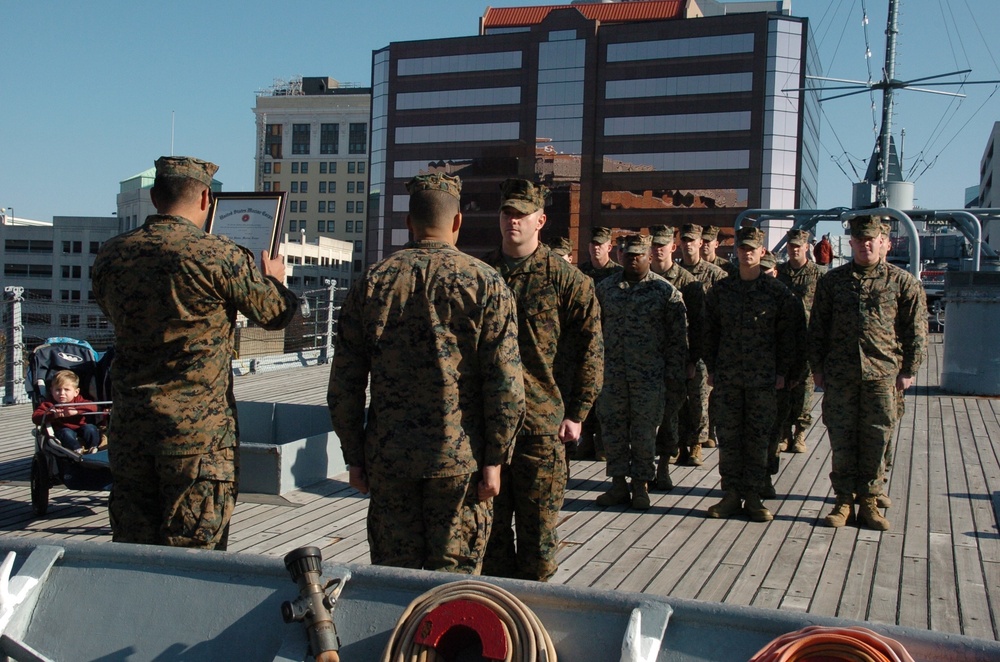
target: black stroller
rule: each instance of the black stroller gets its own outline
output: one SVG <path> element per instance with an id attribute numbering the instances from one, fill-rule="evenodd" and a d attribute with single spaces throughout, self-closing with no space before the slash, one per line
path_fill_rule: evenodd
<path id="1" fill-rule="evenodd" d="M 50 338 L 46 343 L 36 348 L 29 359 L 27 389 L 35 409 L 46 399 L 51 378 L 60 370 L 71 370 L 80 378 L 80 395 L 97 405 L 98 411 L 93 413 L 93 423 L 102 429 L 102 440 L 105 436 L 111 403 L 110 390 L 110 367 L 113 356 L 113 349 L 101 356 L 86 342 L 69 338 Z M 35 448 L 31 469 L 30 486 L 32 508 L 37 517 L 47 514 L 50 487 L 60 484 L 71 490 L 105 490 L 110 488 L 111 476 L 105 443 L 97 453 L 83 454 L 65 447 L 57 438 L 51 418 L 46 415 L 34 430 Z"/>

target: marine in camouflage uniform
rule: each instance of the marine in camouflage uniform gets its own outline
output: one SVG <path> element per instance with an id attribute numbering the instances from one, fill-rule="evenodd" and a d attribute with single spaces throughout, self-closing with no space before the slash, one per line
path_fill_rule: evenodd
<path id="1" fill-rule="evenodd" d="M 710 225 L 704 227 L 702 233 L 702 238 L 701 255 L 704 260 L 723 269 L 727 275 L 732 275 L 738 273 L 739 269 L 735 262 L 718 255 L 716 251 L 719 245 L 718 235 L 720 231 L 718 227 Z"/>
<path id="2" fill-rule="evenodd" d="M 763 246 L 764 234 L 758 228 L 746 227 L 736 233 L 741 272 L 716 283 L 707 295 L 707 334 L 705 358 L 714 388 L 711 408 L 720 443 L 719 468 L 724 499 L 708 509 L 708 517 L 730 517 L 744 509 L 753 521 L 769 521 L 773 517 L 760 499 L 766 480 L 768 443 L 774 424 L 777 405 L 777 392 L 788 376 L 797 373 L 796 356 L 784 350 L 794 344 L 804 325 L 800 304 L 785 286 L 763 273 L 759 262 L 765 250 Z"/>
<path id="3" fill-rule="evenodd" d="M 713 426 L 710 421 L 709 406 L 711 388 L 707 383 L 707 371 L 703 359 L 696 363 L 694 377 L 687 380 L 688 397 L 679 414 L 679 423 L 681 446 L 677 461 L 678 465 L 702 466 L 702 446 L 711 447 L 715 445 L 710 432 Z M 695 224 L 686 224 L 681 227 L 681 266 L 701 282 L 707 294 L 713 285 L 727 276 L 726 271 L 701 258 L 701 253 L 703 228 Z"/>
<path id="4" fill-rule="evenodd" d="M 522 179 L 507 179 L 501 186 L 500 227 L 503 239 L 502 248 L 486 256 L 486 262 L 497 268 L 517 300 L 518 340 L 523 367 L 526 405 L 526 421 L 516 440 L 511 465 L 504 467 L 501 492 L 494 505 L 495 519 L 482 574 L 546 581 L 556 572 L 557 528 L 567 477 L 564 444 L 577 440 L 581 427 L 601 389 L 603 380 L 603 346 L 599 308 L 592 281 L 541 244 L 537 237 L 545 223 L 544 204 L 547 189 Z M 516 526 L 516 544 L 511 524 L 513 519 Z"/>
<path id="5" fill-rule="evenodd" d="M 680 291 L 685 308 L 688 332 L 688 354 L 684 378 L 677 388 L 668 388 L 665 395 L 664 415 L 656 436 L 656 452 L 659 458 L 657 465 L 656 488 L 662 490 L 669 490 L 674 487 L 669 474 L 669 465 L 673 457 L 679 453 L 679 413 L 687 398 L 687 381 L 696 374 L 696 367 L 701 358 L 704 333 L 704 286 L 700 281 L 674 261 L 672 255 L 675 247 L 674 228 L 663 225 L 649 227 L 652 245 L 650 270 L 661 276 Z"/>
<path id="6" fill-rule="evenodd" d="M 595 286 L 604 279 L 621 271 L 623 267 L 611 258 L 612 234 L 610 228 L 598 226 L 592 228 L 591 240 L 588 245 L 589 261 L 580 265 L 581 271 L 592 279 Z M 569 447 L 573 459 L 587 459 L 606 460 L 605 450 L 599 421 L 596 410 L 592 410 L 590 414 L 584 422 L 580 441 L 576 448 Z"/>
<path id="7" fill-rule="evenodd" d="M 881 468 L 886 446 L 897 418 L 897 391 L 906 391 L 926 355 L 927 314 L 925 293 L 919 281 L 901 269 L 890 267 L 879 255 L 882 227 L 878 218 L 864 216 L 851 220 L 852 261 L 826 273 L 819 281 L 810 320 L 810 357 L 816 385 L 824 389 L 823 418 L 829 433 L 832 450 L 831 480 L 837 503 L 824 521 L 830 526 L 843 526 L 852 516 L 855 497 L 861 498 L 858 519 L 870 528 L 887 531 L 890 525 L 878 510 L 877 498 L 884 491 Z"/>
<path id="8" fill-rule="evenodd" d="M 406 185 L 411 194 L 408 223 L 416 240 L 371 268 L 351 288 L 341 309 L 328 393 L 333 429 L 339 435 L 352 486 L 371 494 L 367 524 L 372 564 L 478 574 L 492 523 L 492 497 L 499 491 L 500 465 L 506 462 L 524 412 L 524 395 L 517 341 L 516 311 L 512 294 L 492 268 L 454 248 L 461 221 L 459 178 L 441 174 L 416 177 Z M 366 419 L 365 392 L 370 378 L 371 397 Z"/>
<path id="9" fill-rule="evenodd" d="M 225 238 L 202 231 L 211 203 L 211 184 L 217 165 L 187 157 L 162 157 L 156 161 L 156 177 L 150 194 L 159 214 L 149 216 L 141 227 L 106 241 L 96 257 L 92 273 L 95 298 L 114 326 L 116 354 L 112 374 L 114 401 L 109 437 L 109 456 L 113 481 L 109 504 L 113 541 L 225 550 L 238 487 L 237 457 L 239 436 L 231 366 L 237 312 L 268 330 L 286 327 L 299 307 L 297 297 L 282 285 L 284 266 L 281 258 L 263 259 L 264 275 L 256 267 L 254 255 Z"/>
<path id="10" fill-rule="evenodd" d="M 777 278 L 789 288 L 802 303 L 807 324 L 813 303 L 817 283 L 824 272 L 813 262 L 807 259 L 810 235 L 806 230 L 794 229 L 785 234 L 789 259 L 777 266 Z M 788 389 L 788 416 L 779 421 L 779 442 L 785 450 L 794 453 L 804 453 L 807 449 L 805 442 L 806 433 L 812 422 L 812 396 L 814 388 L 811 371 L 807 370 L 802 380 L 796 380 Z M 805 346 L 805 338 L 800 346 Z"/>
<path id="11" fill-rule="evenodd" d="M 612 488 L 597 498 L 598 505 L 607 506 L 630 502 L 633 508 L 643 510 L 650 508 L 648 485 L 655 478 L 656 431 L 662 421 L 668 392 L 674 394 L 671 400 L 674 416 L 681 401 L 675 394 L 682 393 L 688 358 L 687 329 L 684 305 L 679 291 L 650 270 L 650 236 L 633 234 L 626 239 L 623 272 L 603 280 L 596 289 L 602 312 L 602 327 L 605 337 L 604 387 L 597 403 L 607 451 L 607 475 L 612 477 Z M 631 496 L 626 480 L 631 477 Z"/>

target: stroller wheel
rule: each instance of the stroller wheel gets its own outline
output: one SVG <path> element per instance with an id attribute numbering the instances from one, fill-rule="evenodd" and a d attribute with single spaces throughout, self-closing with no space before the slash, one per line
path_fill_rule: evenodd
<path id="1" fill-rule="evenodd" d="M 30 483 L 30 489 L 32 509 L 36 516 L 43 516 L 47 514 L 49 496 L 50 480 L 46 462 L 37 455 L 32 460 Z"/>

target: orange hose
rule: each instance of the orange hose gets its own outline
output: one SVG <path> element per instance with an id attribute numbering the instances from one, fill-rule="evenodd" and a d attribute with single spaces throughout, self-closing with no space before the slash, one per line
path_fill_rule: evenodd
<path id="1" fill-rule="evenodd" d="M 753 656 L 749 662 L 793 662 L 812 659 L 839 660 L 846 662 L 915 662 L 899 642 L 862 627 L 834 627 L 810 626 L 797 631 L 783 635 L 775 639 Z"/>

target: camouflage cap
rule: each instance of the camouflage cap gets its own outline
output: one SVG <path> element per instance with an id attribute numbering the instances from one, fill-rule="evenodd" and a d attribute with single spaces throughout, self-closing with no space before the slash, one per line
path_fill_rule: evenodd
<path id="1" fill-rule="evenodd" d="M 610 228 L 598 226 L 592 228 L 591 243 L 602 244 L 610 242 L 612 238 L 612 234 Z"/>
<path id="2" fill-rule="evenodd" d="M 694 224 L 686 224 L 681 227 L 681 231 L 680 235 L 682 239 L 698 239 L 702 237 L 703 229 L 700 225 Z"/>
<path id="3" fill-rule="evenodd" d="M 501 183 L 501 208 L 509 207 L 525 214 L 529 214 L 544 208 L 546 197 L 549 191 L 545 186 L 523 179 L 510 178 Z"/>
<path id="4" fill-rule="evenodd" d="M 674 230 L 672 227 L 664 225 L 657 225 L 648 227 L 650 234 L 652 244 L 663 245 L 668 245 L 674 241 Z"/>
<path id="5" fill-rule="evenodd" d="M 799 229 L 791 229 L 786 234 L 786 243 L 791 245 L 802 246 L 808 244 L 810 236 L 809 232 Z"/>
<path id="6" fill-rule="evenodd" d="M 773 253 L 769 251 L 765 251 L 764 255 L 760 258 L 760 265 L 762 269 L 769 270 L 775 268 L 777 263 L 776 257 Z"/>
<path id="7" fill-rule="evenodd" d="M 719 228 L 715 226 L 710 225 L 704 227 L 702 233 L 702 237 L 705 241 L 709 241 L 716 240 L 719 234 Z"/>
<path id="8" fill-rule="evenodd" d="M 555 253 L 562 256 L 569 255 L 572 251 L 572 245 L 567 237 L 557 237 L 550 242 L 550 249 Z"/>
<path id="9" fill-rule="evenodd" d="M 184 177 L 193 179 L 211 188 L 214 175 L 220 167 L 212 163 L 191 157 L 177 156 L 162 156 L 154 162 L 156 177 Z"/>
<path id="10" fill-rule="evenodd" d="M 853 218 L 850 222 L 850 232 L 853 238 L 874 238 L 879 236 L 882 232 L 882 225 L 881 221 L 878 217 L 868 216 L 861 216 Z"/>
<path id="11" fill-rule="evenodd" d="M 627 254 L 640 254 L 648 252 L 651 246 L 651 237 L 648 235 L 636 234 L 626 235 L 623 239 L 623 251 Z"/>
<path id="12" fill-rule="evenodd" d="M 406 185 L 406 189 L 411 195 L 418 192 L 427 190 L 442 191 L 451 195 L 457 199 L 460 199 L 461 189 L 462 184 L 459 177 L 441 173 L 433 173 L 425 175 L 419 175 L 410 180 Z"/>
<path id="13" fill-rule="evenodd" d="M 749 246 L 753 248 L 759 248 L 763 246 L 764 242 L 764 232 L 758 228 L 752 227 L 741 227 L 736 234 L 736 245 L 741 247 L 744 246 Z"/>

